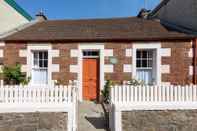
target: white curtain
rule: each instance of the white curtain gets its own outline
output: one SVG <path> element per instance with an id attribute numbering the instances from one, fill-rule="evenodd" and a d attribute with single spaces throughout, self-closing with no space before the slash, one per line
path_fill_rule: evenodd
<path id="1" fill-rule="evenodd" d="M 47 69 L 33 69 L 32 75 L 32 79 L 34 84 L 47 84 L 48 78 L 48 73 Z"/>
<path id="2" fill-rule="evenodd" d="M 137 69 L 137 76 L 136 74 L 137 80 L 143 81 L 145 85 L 146 84 L 152 84 L 152 70 L 142 69 Z"/>

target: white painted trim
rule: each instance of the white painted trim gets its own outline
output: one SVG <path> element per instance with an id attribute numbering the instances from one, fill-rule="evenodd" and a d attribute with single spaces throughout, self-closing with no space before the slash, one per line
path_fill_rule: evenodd
<path id="1" fill-rule="evenodd" d="M 22 73 L 23 72 L 27 72 L 28 71 L 27 68 L 28 70 L 27 66 L 28 65 L 22 65 L 21 68 Z"/>
<path id="2" fill-rule="evenodd" d="M 113 49 L 104 49 L 104 56 L 107 57 L 112 57 L 113 55 Z"/>
<path id="3" fill-rule="evenodd" d="M 193 74 L 193 69 L 194 67 L 193 66 L 189 66 L 189 75 L 192 76 Z"/>
<path id="4" fill-rule="evenodd" d="M 60 68 L 59 64 L 52 64 L 52 69 L 51 67 L 52 70 L 50 71 L 55 72 L 59 72 L 60 70 Z"/>
<path id="5" fill-rule="evenodd" d="M 82 62 L 83 60 L 83 56 L 82 51 L 85 50 L 89 50 L 87 49 L 94 50 L 99 50 L 100 52 L 100 91 L 103 90 L 104 84 L 104 44 L 102 43 L 92 43 L 88 44 L 79 44 L 78 47 L 78 63 L 79 67 L 78 78 L 79 84 L 78 82 L 79 86 L 78 84 L 79 100 L 81 101 L 83 100 L 82 96 L 83 90 L 82 84 L 83 66 Z"/>
<path id="6" fill-rule="evenodd" d="M 114 71 L 114 65 L 109 64 L 105 64 L 104 67 L 104 72 L 107 73 L 113 73 Z"/>
<path id="7" fill-rule="evenodd" d="M 197 109 L 197 102 L 190 102 L 186 101 L 188 102 L 164 102 L 156 103 L 152 102 L 140 103 L 134 102 L 130 104 L 129 103 L 121 104 L 117 104 L 115 105 L 117 109 L 117 110 L 124 111 L 141 110 L 182 110 Z"/>
<path id="8" fill-rule="evenodd" d="M 161 85 L 168 86 L 172 85 L 171 84 L 171 82 L 161 82 Z"/>
<path id="9" fill-rule="evenodd" d="M 2 49 L 0 49 L 0 57 L 4 57 L 4 50 Z"/>
<path id="10" fill-rule="evenodd" d="M 25 49 L 20 49 L 19 52 L 19 57 L 27 57 L 28 53 L 29 52 Z"/>
<path id="11" fill-rule="evenodd" d="M 188 57 L 192 57 L 191 58 L 195 55 L 193 55 L 193 48 L 190 48 L 190 49 L 188 53 Z"/>
<path id="12" fill-rule="evenodd" d="M 161 56 L 164 57 L 171 57 L 171 48 L 161 48 Z"/>
<path id="13" fill-rule="evenodd" d="M 73 73 L 78 73 L 79 72 L 79 68 L 78 65 L 70 65 L 70 72 Z"/>
<path id="14" fill-rule="evenodd" d="M 123 72 L 127 73 L 131 73 L 132 71 L 132 65 L 130 64 L 124 64 L 123 67 Z"/>
<path id="15" fill-rule="evenodd" d="M 59 57 L 60 53 L 60 51 L 58 50 L 51 50 L 51 56 L 54 57 Z"/>
<path id="16" fill-rule="evenodd" d="M 23 113 L 34 112 L 51 112 L 49 111 L 56 112 L 66 112 L 70 111 L 71 107 L 72 107 L 72 103 L 58 104 L 55 103 L 51 104 L 39 103 L 41 104 L 36 104 L 32 102 L 33 103 L 22 103 L 21 107 L 19 104 L 20 103 L 14 104 L 15 103 L 10 104 L 6 103 L 7 104 L 0 104 L 1 108 L 0 109 L 0 113 L 18 113 L 25 112 Z"/>
<path id="17" fill-rule="evenodd" d="M 78 57 L 79 54 L 77 49 L 71 49 L 70 52 L 70 56 L 73 57 Z"/>
<path id="18" fill-rule="evenodd" d="M 128 57 L 132 57 L 132 49 L 126 49 L 125 52 L 125 56 Z"/>
<path id="19" fill-rule="evenodd" d="M 114 105 L 115 110 L 114 111 L 114 116 L 115 114 L 114 119 L 115 123 L 114 121 L 114 127 L 115 125 L 114 131 L 122 131 L 122 114 L 121 109 L 120 111 L 118 107 L 117 109 Z"/>
<path id="20" fill-rule="evenodd" d="M 170 72 L 170 65 L 161 65 L 161 73 L 164 74 L 169 74 Z"/>
<path id="21" fill-rule="evenodd" d="M 27 76 L 31 77 L 32 71 L 32 66 L 31 68 L 32 64 L 33 60 L 32 61 L 33 56 L 32 55 L 32 51 L 43 50 L 44 52 L 44 50 L 48 51 L 48 83 L 49 85 L 53 84 L 52 77 L 52 56 L 51 54 L 52 48 L 51 44 L 48 43 L 44 44 L 43 43 L 41 44 L 38 43 L 38 44 L 29 43 L 27 47 L 27 53 L 28 51 L 27 56 Z M 30 81 L 30 85 L 36 85 L 31 82 L 33 81 Z"/>
<path id="22" fill-rule="evenodd" d="M 157 70 L 156 68 L 156 83 L 158 86 L 161 82 L 161 68 L 160 70 L 161 66 L 161 43 L 157 42 L 155 43 L 133 43 L 133 50 L 132 57 L 133 55 L 132 60 L 133 65 L 132 76 L 134 78 L 136 78 L 136 50 L 139 49 L 156 49 L 156 64 L 157 62 L 156 66 Z"/>
<path id="23" fill-rule="evenodd" d="M 0 47 L 3 46 L 5 46 L 5 42 L 0 42 Z"/>

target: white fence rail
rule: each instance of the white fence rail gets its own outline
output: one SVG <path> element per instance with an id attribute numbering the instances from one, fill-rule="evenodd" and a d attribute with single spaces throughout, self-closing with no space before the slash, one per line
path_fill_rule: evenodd
<path id="1" fill-rule="evenodd" d="M 77 108 L 77 88 L 75 84 L 70 84 L 72 85 L 64 86 L 50 86 L 52 87 L 44 86 L 39 86 L 35 87 L 27 86 L 18 86 L 20 85 L 14 86 L 5 86 L 1 85 L 0 88 L 0 113 L 22 112 L 67 112 L 68 114 L 68 131 L 76 131 L 77 127 Z"/>

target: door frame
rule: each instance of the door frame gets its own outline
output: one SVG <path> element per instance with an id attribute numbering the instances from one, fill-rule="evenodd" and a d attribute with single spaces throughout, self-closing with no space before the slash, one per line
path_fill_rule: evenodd
<path id="1" fill-rule="evenodd" d="M 102 89 L 103 91 L 104 85 L 104 44 L 100 43 L 92 43 L 90 44 L 79 44 L 78 50 L 79 54 L 78 59 L 79 70 L 78 75 L 78 91 L 79 101 L 83 101 L 83 51 L 86 50 L 98 50 L 99 52 L 99 57 L 98 59 L 100 60 L 99 73 L 99 93 L 98 93 L 100 97 L 101 91 Z"/>

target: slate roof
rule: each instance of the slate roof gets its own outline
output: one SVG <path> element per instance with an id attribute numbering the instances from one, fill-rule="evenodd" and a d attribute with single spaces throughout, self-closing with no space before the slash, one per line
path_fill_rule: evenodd
<path id="1" fill-rule="evenodd" d="M 122 18 L 104 19 L 97 19 L 75 20 L 59 20 L 47 21 L 39 22 L 35 24 L 9 36 L 2 40 L 9 41 L 86 41 L 84 42 L 91 41 L 119 41 L 126 40 L 130 41 L 151 40 L 160 40 L 183 39 L 190 39 L 192 36 L 182 33 L 176 31 L 168 28 L 163 25 L 158 21 L 154 20 L 149 20 L 136 17 L 130 17 L 126 18 Z"/>

